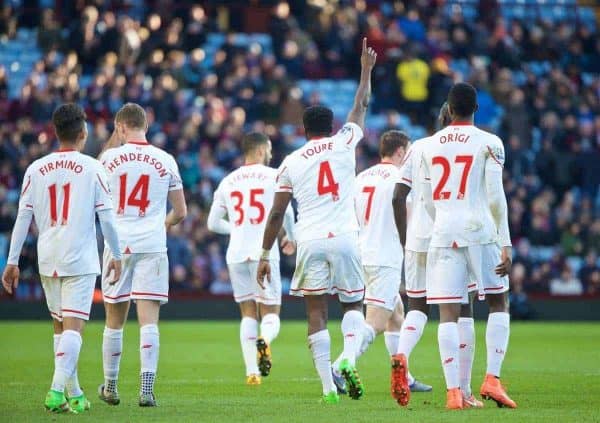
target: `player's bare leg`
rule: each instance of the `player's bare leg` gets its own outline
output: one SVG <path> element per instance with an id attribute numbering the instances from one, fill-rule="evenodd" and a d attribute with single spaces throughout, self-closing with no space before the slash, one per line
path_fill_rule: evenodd
<path id="1" fill-rule="evenodd" d="M 328 309 L 327 296 L 323 295 L 308 295 L 304 297 L 307 316 L 308 330 L 308 344 L 313 356 L 313 361 L 318 374 L 322 382 L 323 402 L 328 404 L 339 403 L 339 398 L 333 380 L 331 372 L 331 342 L 329 333 L 327 328 L 328 314 Z"/>
<path id="2" fill-rule="evenodd" d="M 475 332 L 473 314 L 473 302 L 477 292 L 471 292 L 469 295 L 469 304 L 461 304 L 460 316 L 458 320 L 458 325 L 460 345 L 459 356 L 460 378 L 460 386 L 463 397 L 463 404 L 465 408 L 483 408 L 483 403 L 476 398 L 472 393 L 471 388 L 471 379 L 475 348 Z"/>
<path id="3" fill-rule="evenodd" d="M 258 367 L 262 376 L 269 376 L 272 364 L 271 344 L 278 335 L 280 328 L 280 320 L 279 316 L 280 310 L 280 305 L 273 305 L 259 304 L 259 312 L 261 317 L 260 330 L 260 335 L 256 341 Z"/>
<path id="4" fill-rule="evenodd" d="M 246 369 L 246 383 L 249 385 L 259 385 L 261 382 L 260 372 L 257 363 L 257 343 L 259 326 L 258 321 L 258 314 L 257 305 L 254 300 L 250 300 L 239 303 L 241 315 L 240 332 L 240 340 L 244 362 Z"/>
<path id="5" fill-rule="evenodd" d="M 510 330 L 510 323 L 508 293 L 501 294 L 486 294 L 486 299 L 489 306 L 489 314 L 486 332 L 487 364 L 486 376 L 480 390 L 480 393 L 484 399 L 490 399 L 495 401 L 499 407 L 505 406 L 516 409 L 517 405 L 506 393 L 500 381 L 500 375 L 502 364 L 508 345 Z"/>
<path id="6" fill-rule="evenodd" d="M 117 303 L 104 302 L 106 317 L 105 326 L 103 336 L 103 367 L 105 383 L 98 388 L 99 396 L 101 400 L 111 405 L 117 405 L 121 402 L 118 393 L 117 384 L 119 373 L 120 361 L 122 356 L 123 336 L 123 328 L 126 321 L 130 306 L 130 300 Z"/>
<path id="7" fill-rule="evenodd" d="M 136 302 L 137 314 L 140 327 L 140 358 L 141 364 L 140 377 L 141 381 L 139 406 L 157 406 L 153 390 L 156 374 L 159 355 L 159 345 L 160 347 L 158 324 L 159 319 L 160 305 L 160 301 L 138 299 Z"/>
<path id="8" fill-rule="evenodd" d="M 461 305 L 458 303 L 439 304 L 440 316 L 440 323 L 438 327 L 438 341 L 441 361 L 447 386 L 447 399 L 446 408 L 451 409 L 463 409 L 463 397 L 460 388 L 460 380 L 459 357 L 460 341 L 457 322 L 459 318 Z"/>
<path id="9" fill-rule="evenodd" d="M 82 342 L 81 334 L 85 325 L 85 321 L 81 319 L 73 317 L 63 317 L 62 324 L 54 320 L 54 325 L 55 333 L 62 329 L 56 348 L 55 359 L 55 368 L 51 388 L 46 397 L 45 405 L 48 410 L 54 412 L 60 412 L 71 411 L 71 408 L 64 394 L 67 383 L 76 370 Z"/>

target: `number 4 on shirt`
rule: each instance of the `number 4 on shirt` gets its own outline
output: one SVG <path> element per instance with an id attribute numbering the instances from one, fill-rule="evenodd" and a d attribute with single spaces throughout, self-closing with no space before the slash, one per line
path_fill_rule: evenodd
<path id="1" fill-rule="evenodd" d="M 319 196 L 330 194 L 332 195 L 332 201 L 339 201 L 339 184 L 335 180 L 328 160 L 320 163 L 317 188 Z"/>

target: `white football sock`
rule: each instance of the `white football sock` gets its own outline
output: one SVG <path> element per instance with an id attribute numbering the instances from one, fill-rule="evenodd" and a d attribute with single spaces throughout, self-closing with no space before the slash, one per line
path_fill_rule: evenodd
<path id="1" fill-rule="evenodd" d="M 54 334 L 53 337 L 53 350 L 54 354 L 56 354 L 59 343 L 60 342 L 61 334 Z"/>
<path id="2" fill-rule="evenodd" d="M 103 336 L 103 342 L 102 346 L 103 352 L 103 367 L 105 382 L 105 392 L 117 392 L 116 383 L 117 379 L 118 381 L 120 362 L 122 354 L 123 336 L 123 329 L 112 329 L 105 326 Z"/>
<path id="3" fill-rule="evenodd" d="M 361 344 L 357 355 L 357 359 L 368 350 L 369 346 L 373 343 L 377 335 L 376 331 L 374 329 L 370 324 L 365 322 L 363 328 L 362 335 L 363 333 Z"/>
<path id="4" fill-rule="evenodd" d="M 510 330 L 510 317 L 509 313 L 503 312 L 489 313 L 486 331 L 487 365 L 487 373 L 500 378 L 501 369 L 502 365 L 508 345 Z"/>
<path id="5" fill-rule="evenodd" d="M 64 392 L 67 381 L 73 374 L 76 368 L 82 343 L 81 335 L 77 332 L 72 330 L 64 330 L 60 338 L 55 355 L 55 368 L 52 382 L 51 389 L 58 392 Z"/>
<path id="6" fill-rule="evenodd" d="M 255 319 L 247 317 L 243 317 L 240 326 L 240 339 L 244 361 L 246 368 L 246 376 L 253 374 L 257 375 L 260 374 L 257 363 L 257 353 L 256 342 L 258 335 L 258 323 Z"/>
<path id="7" fill-rule="evenodd" d="M 351 364 L 355 366 L 356 359 L 359 353 L 362 342 L 365 332 L 369 332 L 369 328 L 365 328 L 366 325 L 364 316 L 362 312 L 355 310 L 350 310 L 344 314 L 341 324 L 341 328 L 344 339 L 344 345 L 341 357 L 342 359 L 348 359 Z"/>
<path id="8" fill-rule="evenodd" d="M 460 386 L 461 390 L 466 397 L 471 397 L 471 378 L 475 347 L 475 337 L 474 318 L 459 317 L 458 322 L 459 340 L 460 344 L 459 355 L 460 379 Z"/>
<path id="9" fill-rule="evenodd" d="M 70 398 L 77 397 L 83 394 L 83 392 L 80 388 L 77 371 L 76 367 L 74 373 L 67 379 L 66 383 L 66 387 L 67 393 Z M 53 349 L 55 355 L 60 341 L 61 335 L 59 334 L 54 334 L 53 339 Z"/>
<path id="10" fill-rule="evenodd" d="M 440 323 L 438 327 L 438 341 L 441 361 L 445 377 L 446 383 L 448 389 L 458 388 L 460 385 L 459 362 L 459 336 L 457 323 L 451 322 L 444 323 Z"/>
<path id="11" fill-rule="evenodd" d="M 408 312 L 401 328 L 397 353 L 405 354 L 408 359 L 412 351 L 420 339 L 423 333 L 424 327 L 428 319 L 426 314 L 420 311 L 414 310 Z"/>
<path id="12" fill-rule="evenodd" d="M 333 391 L 336 391 L 336 387 L 333 381 L 331 370 L 330 351 L 330 336 L 328 330 L 325 329 L 308 336 L 308 341 L 313 357 L 313 361 L 322 383 L 323 394 L 326 395 Z"/>
<path id="13" fill-rule="evenodd" d="M 262 317 L 260 325 L 260 333 L 264 340 L 269 344 L 278 336 L 280 329 L 280 320 L 279 316 L 275 313 L 269 313 Z"/>
<path id="14" fill-rule="evenodd" d="M 148 394 L 153 393 L 153 389 L 155 377 L 157 370 L 160 343 L 158 326 L 155 324 L 150 324 L 140 327 L 140 352 L 141 372 L 140 370 L 141 379 L 140 394 Z"/>

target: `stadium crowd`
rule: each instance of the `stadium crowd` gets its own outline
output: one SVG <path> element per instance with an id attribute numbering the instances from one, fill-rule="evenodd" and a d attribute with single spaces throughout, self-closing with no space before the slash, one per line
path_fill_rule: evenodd
<path id="1" fill-rule="evenodd" d="M 374 79 L 373 113 L 387 115 L 387 128 L 397 125 L 398 112 L 409 117 L 411 125 L 422 126 L 428 132 L 435 130 L 435 117 L 453 81 L 467 80 L 479 89 L 478 124 L 501 135 L 506 149 L 505 182 L 515 254 L 512 281 L 513 294 L 518 299 L 531 292 L 561 295 L 600 294 L 600 198 L 598 190 L 600 181 L 600 39 L 596 28 L 578 22 L 505 20 L 496 1 L 479 1 L 480 19 L 466 19 L 459 8 L 446 8 L 443 1 L 338 1 L 274 3 L 266 9 L 262 42 L 241 43 L 237 34 L 246 30 L 239 6 L 199 6 L 190 1 L 96 1 L 62 3 L 62 8 L 38 8 L 6 5 L 0 11 L 0 40 L 10 44 L 20 31 L 35 36 L 42 58 L 34 64 L 18 95 L 9 96 L 11 70 L 0 66 L 0 269 L 4 264 L 23 173 L 30 162 L 55 148 L 49 117 L 60 102 L 73 101 L 83 104 L 91 124 L 86 153 L 96 156 L 112 130 L 112 117 L 125 101 L 137 102 L 146 108 L 150 123 L 148 140 L 174 154 L 179 164 L 189 205 L 189 216 L 182 225 L 172 228 L 168 238 L 172 292 L 231 292 L 224 257 L 225 240 L 206 230 L 206 218 L 216 184 L 231 170 L 240 165 L 240 136 L 251 129 L 266 132 L 274 143 L 274 166 L 303 141 L 300 123 L 303 107 L 322 101 L 318 92 L 303 96 L 298 80 L 356 79 L 359 39 L 366 35 L 380 57 Z M 42 297 L 36 270 L 35 233 L 30 234 L 21 262 L 23 284 L 17 294 L 20 299 Z M 379 130 L 372 128 L 358 150 L 360 170 L 376 162 Z M 203 47 L 214 32 L 225 33 L 224 43 L 213 51 Z M 282 270 L 288 278 L 292 274 L 293 259 L 285 259 Z M 244 13 L 258 13 L 266 7 L 248 6 Z"/>

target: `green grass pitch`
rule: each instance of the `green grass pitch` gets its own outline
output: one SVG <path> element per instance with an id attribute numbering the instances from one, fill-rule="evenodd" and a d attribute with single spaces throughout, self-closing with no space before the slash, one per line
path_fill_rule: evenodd
<path id="1" fill-rule="evenodd" d="M 138 330 L 133 322 L 125 329 L 125 347 L 121 367 L 120 391 L 122 404 L 113 408 L 100 402 L 94 393 L 102 378 L 101 347 L 102 323 L 93 321 L 86 329 L 79 369 L 80 381 L 92 403 L 91 411 L 84 415 L 49 415 L 43 408 L 43 399 L 49 387 L 52 371 L 52 334 L 50 321 L 44 322 L 0 322 L 3 368 L 0 375 L 0 422 L 62 421 L 74 419 L 83 421 L 120 422 L 170 421 L 245 422 L 362 422 L 410 421 L 415 422 L 600 422 L 600 325 L 591 323 L 513 323 L 511 330 L 511 338 L 502 378 L 519 407 L 515 410 L 500 409 L 488 401 L 484 410 L 444 411 L 445 392 L 436 339 L 436 323 L 429 324 L 420 343 L 411 357 L 411 369 L 418 378 L 433 385 L 434 393 L 414 394 L 408 408 L 398 407 L 389 395 L 389 367 L 383 339 L 378 338 L 372 348 L 360 359 L 358 367 L 366 387 L 366 396 L 357 402 L 344 397 L 338 406 L 318 404 L 321 389 L 306 341 L 304 322 L 283 321 L 280 337 L 273 344 L 274 361 L 272 374 L 256 387 L 246 387 L 239 343 L 238 322 L 162 322 L 160 361 L 156 390 L 159 408 L 142 410 L 137 406 L 138 372 Z M 480 323 L 477 327 L 477 345 L 472 388 L 478 391 L 485 369 L 485 327 Z M 333 355 L 339 352 L 341 344 L 339 322 L 330 322 L 329 327 L 333 342 Z"/>

